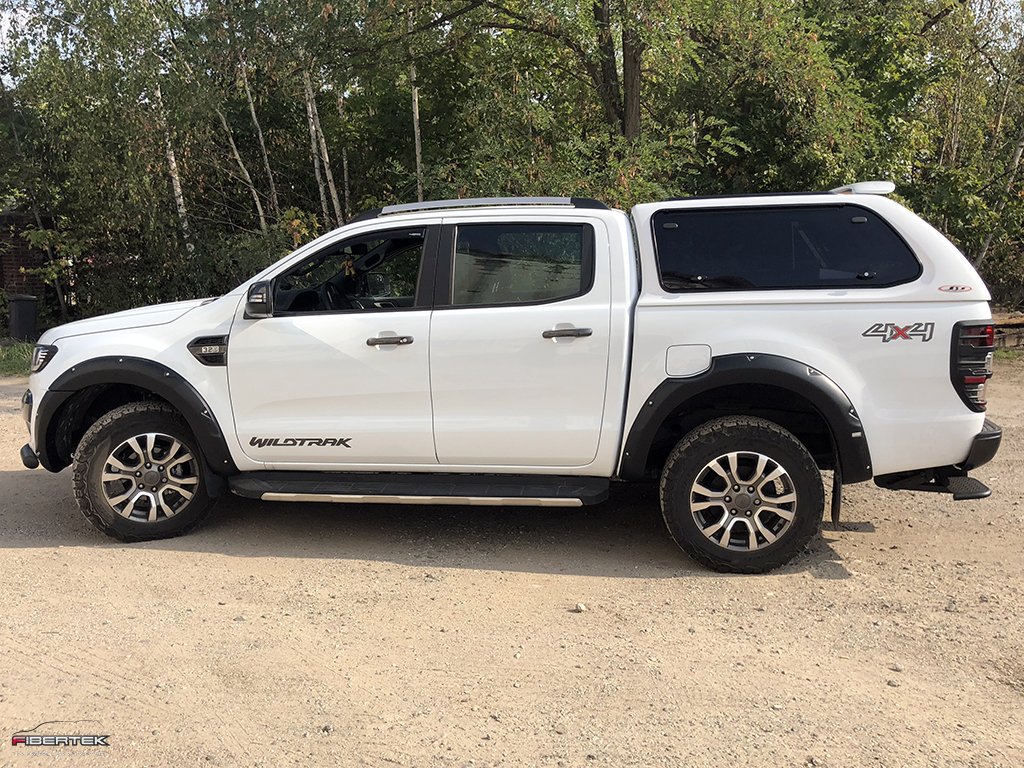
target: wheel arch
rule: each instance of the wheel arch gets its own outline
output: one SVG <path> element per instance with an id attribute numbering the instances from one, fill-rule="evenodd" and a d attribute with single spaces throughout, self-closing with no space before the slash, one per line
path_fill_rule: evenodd
<path id="1" fill-rule="evenodd" d="M 36 421 L 37 450 L 41 464 L 50 471 L 59 471 L 70 464 L 72 455 L 85 431 L 98 419 L 111 410 L 128 402 L 151 400 L 165 402 L 176 410 L 187 422 L 206 460 L 207 468 L 216 475 L 231 475 L 237 471 L 221 429 L 208 405 L 191 383 L 170 368 L 154 361 L 130 357 L 100 357 L 77 364 L 60 375 L 50 386 L 39 402 Z"/>
<path id="2" fill-rule="evenodd" d="M 766 418 L 789 430 L 802 441 L 822 468 L 831 468 L 836 454 L 844 483 L 860 482 L 872 478 L 870 453 L 862 424 L 851 400 L 832 379 L 811 366 L 789 358 L 765 354 L 736 354 L 713 358 L 711 366 L 704 374 L 682 379 L 666 379 L 648 396 L 629 429 L 623 448 L 618 475 L 624 480 L 641 480 L 657 470 L 677 441 L 689 430 L 710 419 L 726 415 L 748 415 Z"/>

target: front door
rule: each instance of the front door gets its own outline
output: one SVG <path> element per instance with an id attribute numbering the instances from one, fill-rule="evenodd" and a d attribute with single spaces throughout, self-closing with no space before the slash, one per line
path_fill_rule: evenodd
<path id="1" fill-rule="evenodd" d="M 236 430 L 244 452 L 252 459 L 288 469 L 367 464 L 436 464 L 432 432 L 428 358 L 430 321 L 429 288 L 420 284 L 426 255 L 437 232 L 432 226 L 421 226 L 376 231 L 351 237 L 328 246 L 277 276 L 273 283 L 274 317 L 246 320 L 241 306 L 229 339 L 228 378 Z"/>
<path id="2" fill-rule="evenodd" d="M 482 222 L 478 219 L 445 226 L 439 249 L 437 302 L 432 322 L 430 348 L 435 441 L 439 463 L 485 467 L 584 467 L 597 456 L 603 418 L 609 354 L 610 320 L 609 245 L 603 224 L 532 221 Z"/>

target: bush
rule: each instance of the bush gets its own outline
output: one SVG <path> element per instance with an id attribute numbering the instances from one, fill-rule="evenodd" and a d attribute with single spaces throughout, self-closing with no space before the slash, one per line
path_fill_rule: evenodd
<path id="1" fill-rule="evenodd" d="M 72 290 L 72 313 L 81 318 L 151 304 L 221 295 L 282 257 L 300 244 L 311 239 L 319 229 L 315 217 L 294 208 L 283 212 L 280 221 L 266 232 L 246 232 L 222 233 L 215 230 L 197 231 L 193 234 L 194 251 L 190 257 L 184 257 L 180 239 L 174 231 L 163 232 L 163 237 L 151 237 L 149 247 L 141 248 L 128 237 L 119 248 L 104 249 L 87 248 L 70 260 L 70 273 L 66 279 Z"/>
<path id="2" fill-rule="evenodd" d="M 983 266 L 982 274 L 992 293 L 994 303 L 1010 311 L 1024 309 L 1024 243 L 1017 240 L 1010 240 L 993 245 L 990 255 Z"/>
<path id="3" fill-rule="evenodd" d="M 30 366 L 34 347 L 33 343 L 5 340 L 0 340 L 0 375 L 5 375 L 25 376 L 29 374 Z"/>

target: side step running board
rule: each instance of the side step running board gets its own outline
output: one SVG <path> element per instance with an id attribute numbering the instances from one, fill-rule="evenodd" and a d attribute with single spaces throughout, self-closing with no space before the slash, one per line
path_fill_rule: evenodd
<path id="1" fill-rule="evenodd" d="M 267 471 L 242 473 L 229 478 L 229 487 L 236 495 L 263 500 L 350 503 L 534 506 L 574 507 L 599 503 L 607 499 L 610 482 L 605 478 L 562 476 L 406 473 L 305 472 Z"/>
<path id="2" fill-rule="evenodd" d="M 954 501 L 983 499 L 991 496 L 991 490 L 982 482 L 965 474 L 950 475 L 945 472 L 945 467 L 914 472 L 883 475 L 875 478 L 875 483 L 880 487 L 892 490 L 906 490 L 945 493 L 952 495 Z"/>

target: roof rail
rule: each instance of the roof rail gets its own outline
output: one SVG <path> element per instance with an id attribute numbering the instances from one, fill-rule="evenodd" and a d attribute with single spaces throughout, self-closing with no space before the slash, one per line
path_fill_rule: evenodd
<path id="1" fill-rule="evenodd" d="M 491 198 L 466 198 L 391 205 L 364 212 L 353 218 L 349 223 L 396 214 L 468 208 L 515 206 L 559 206 L 590 209 L 607 209 L 606 205 L 594 199 L 577 197 L 493 197 Z"/>
<path id="2" fill-rule="evenodd" d="M 890 181 L 875 180 L 859 182 L 831 189 L 830 192 L 834 194 L 863 194 L 886 195 L 890 194 L 895 191 L 895 184 Z"/>

